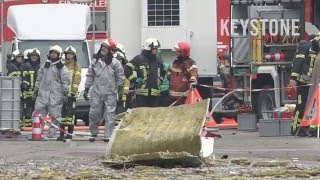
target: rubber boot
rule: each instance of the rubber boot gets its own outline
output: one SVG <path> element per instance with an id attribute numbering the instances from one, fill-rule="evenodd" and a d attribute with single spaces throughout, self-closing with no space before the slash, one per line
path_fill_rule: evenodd
<path id="1" fill-rule="evenodd" d="M 73 125 L 69 125 L 68 128 L 68 134 L 66 136 L 66 141 L 71 141 L 72 139 L 72 135 L 70 134 L 73 134 L 74 128 L 74 126 Z"/>
<path id="2" fill-rule="evenodd" d="M 96 137 L 98 136 L 96 135 L 91 135 L 90 139 L 89 137 L 89 142 L 94 142 Z"/>
<path id="3" fill-rule="evenodd" d="M 65 129 L 65 126 L 61 124 L 60 125 L 60 129 L 63 129 L 61 130 L 60 131 L 60 135 L 57 139 L 57 141 L 61 141 L 65 142 L 64 131 L 61 131 Z"/>

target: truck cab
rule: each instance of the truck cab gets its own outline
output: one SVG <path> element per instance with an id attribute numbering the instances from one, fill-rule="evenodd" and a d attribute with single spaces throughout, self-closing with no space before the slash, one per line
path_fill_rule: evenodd
<path id="1" fill-rule="evenodd" d="M 69 46 L 73 46 L 77 51 L 77 62 L 82 66 L 81 75 L 81 80 L 76 106 L 76 117 L 84 120 L 87 125 L 88 123 L 89 102 L 88 102 L 83 99 L 84 84 L 85 84 L 87 70 L 91 60 L 91 54 L 88 41 L 86 38 L 88 28 L 91 23 L 90 9 L 87 5 L 71 4 L 34 4 L 30 5 L 20 5 L 10 6 L 8 10 L 7 23 L 8 27 L 17 35 L 13 39 L 11 44 L 10 53 L 17 49 L 22 51 L 33 48 L 38 48 L 41 53 L 41 65 L 47 60 L 47 56 L 50 47 L 57 44 L 64 50 Z"/>

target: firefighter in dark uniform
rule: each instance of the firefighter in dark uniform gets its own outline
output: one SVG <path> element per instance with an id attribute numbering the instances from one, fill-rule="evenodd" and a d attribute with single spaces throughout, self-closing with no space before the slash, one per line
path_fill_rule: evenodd
<path id="1" fill-rule="evenodd" d="M 293 60 L 293 64 L 291 73 L 290 86 L 296 87 L 297 97 L 296 107 L 294 112 L 293 117 L 292 131 L 291 132 L 294 136 L 299 127 L 301 119 L 303 118 L 308 96 L 309 88 L 308 84 L 312 75 L 312 72 L 316 57 L 319 52 L 320 48 L 319 49 L 320 32 L 315 38 L 308 42 L 304 40 L 300 41 L 297 47 L 295 55 Z M 312 136 L 308 131 L 314 128 L 310 126 L 309 128 L 305 129 L 302 128 L 298 133 L 299 136 L 306 136 L 304 135 Z"/>
<path id="2" fill-rule="evenodd" d="M 12 53 L 11 58 L 12 61 L 8 67 L 8 70 L 7 75 L 10 77 L 20 77 L 21 79 L 21 93 L 20 110 L 21 108 L 20 118 L 21 122 L 23 121 L 23 117 L 24 111 L 23 113 L 24 101 L 23 96 L 22 96 L 24 91 L 27 90 L 28 86 L 28 85 L 24 83 L 24 80 L 23 71 L 21 67 L 21 66 L 23 62 L 23 58 L 24 56 L 22 52 L 18 50 L 16 50 Z"/>
<path id="3" fill-rule="evenodd" d="M 24 111 L 23 126 L 27 127 L 31 127 L 32 125 L 32 113 L 34 109 L 35 103 L 35 99 L 33 99 L 34 90 L 34 86 L 36 81 L 37 75 L 37 73 L 40 67 L 40 51 L 36 48 L 32 48 L 34 49 L 26 50 L 29 52 L 25 52 L 28 54 L 24 54 L 25 58 L 25 63 L 21 65 L 23 71 L 24 81 L 25 84 L 28 84 L 28 88 L 23 92 L 24 104 Z"/>
<path id="4" fill-rule="evenodd" d="M 132 94 L 129 94 L 130 82 L 129 80 L 125 78 L 122 93 L 118 98 L 119 98 L 117 106 L 117 114 L 124 112 L 129 108 L 132 108 Z M 125 55 L 125 48 L 122 44 L 118 43 L 117 43 L 115 48 L 114 51 L 113 56 L 118 60 L 119 60 L 123 68 L 124 68 L 128 61 Z"/>
<path id="5" fill-rule="evenodd" d="M 76 99 L 78 95 L 78 87 L 81 81 L 81 67 L 77 62 L 76 50 L 73 46 L 68 46 L 64 52 L 65 56 L 65 65 L 67 68 L 69 72 L 70 78 L 70 83 L 69 88 L 68 99 L 67 103 L 64 103 L 62 109 L 61 116 L 62 114 L 62 119 L 60 124 L 60 128 L 63 130 L 65 129 L 65 126 L 68 126 L 68 133 L 65 138 L 64 133 L 64 132 L 65 131 L 60 131 L 60 136 L 56 139 L 59 141 L 70 141 L 72 138 L 72 133 L 73 135 L 75 116 L 75 109 Z"/>
<path id="6" fill-rule="evenodd" d="M 165 72 L 162 60 L 157 56 L 158 48 L 160 48 L 160 44 L 158 40 L 154 38 L 149 38 L 144 41 L 143 49 L 141 54 L 134 57 L 130 62 L 126 64 L 125 69 L 124 68 L 126 78 L 130 80 L 131 83 L 135 82 L 136 95 L 136 99 L 137 107 L 159 107 L 160 85 L 164 81 Z M 137 73 L 137 77 L 133 74 L 135 70 Z"/>

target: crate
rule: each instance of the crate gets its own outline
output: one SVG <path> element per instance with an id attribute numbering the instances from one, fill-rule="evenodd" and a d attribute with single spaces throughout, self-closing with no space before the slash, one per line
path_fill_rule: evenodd
<path id="1" fill-rule="evenodd" d="M 292 123 L 292 119 L 288 118 L 284 119 L 279 119 L 280 123 L 280 136 L 291 136 L 291 129 Z"/>
<path id="2" fill-rule="evenodd" d="M 285 107 L 279 107 L 281 108 L 274 109 L 272 114 L 274 118 L 292 118 L 292 113 L 288 112 L 285 112 L 287 111 L 283 108 Z"/>
<path id="3" fill-rule="evenodd" d="M 258 122 L 259 128 L 259 136 L 262 137 L 275 137 L 280 136 L 280 120 L 278 119 L 259 119 L 259 124 Z"/>
<path id="4" fill-rule="evenodd" d="M 238 130 L 257 130 L 257 119 L 256 114 L 252 114 L 246 113 L 245 114 L 241 114 L 237 115 Z"/>
<path id="5" fill-rule="evenodd" d="M 21 110 L 20 103 L 21 102 L 20 97 L 20 78 L 14 77 L 7 77 L 4 76 L 0 77 L 0 130 L 12 129 L 16 130 L 20 130 L 20 114 Z"/>

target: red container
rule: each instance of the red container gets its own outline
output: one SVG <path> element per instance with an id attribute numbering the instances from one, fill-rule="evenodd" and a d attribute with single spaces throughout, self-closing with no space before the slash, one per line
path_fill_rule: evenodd
<path id="1" fill-rule="evenodd" d="M 274 111 L 273 114 L 273 118 L 292 118 L 292 113 L 290 112 L 286 112 L 286 108 L 285 110 L 284 107 L 282 107 L 272 110 Z"/>

